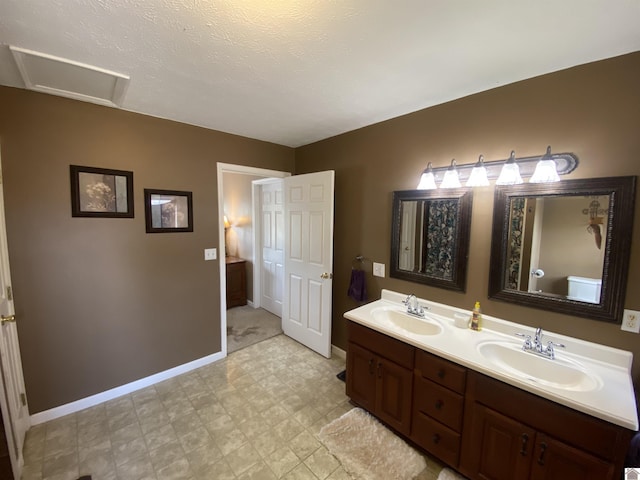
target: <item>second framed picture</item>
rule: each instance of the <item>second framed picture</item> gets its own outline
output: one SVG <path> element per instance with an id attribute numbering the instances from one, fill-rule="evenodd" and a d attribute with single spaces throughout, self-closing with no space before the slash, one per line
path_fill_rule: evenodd
<path id="1" fill-rule="evenodd" d="M 192 192 L 167 190 L 144 189 L 146 233 L 193 232 Z"/>

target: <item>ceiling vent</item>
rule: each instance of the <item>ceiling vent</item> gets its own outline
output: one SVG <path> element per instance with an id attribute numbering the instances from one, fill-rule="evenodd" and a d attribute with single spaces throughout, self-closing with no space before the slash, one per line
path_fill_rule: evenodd
<path id="1" fill-rule="evenodd" d="M 129 76 L 62 58 L 16 47 L 9 46 L 27 89 L 102 105 L 120 107 L 129 81 Z"/>

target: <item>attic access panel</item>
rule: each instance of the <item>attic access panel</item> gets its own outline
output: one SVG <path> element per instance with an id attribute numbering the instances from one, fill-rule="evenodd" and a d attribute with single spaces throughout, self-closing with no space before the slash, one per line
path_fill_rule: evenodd
<path id="1" fill-rule="evenodd" d="M 13 46 L 9 46 L 27 89 L 107 106 L 120 107 L 130 79 L 128 76 L 71 60 Z"/>

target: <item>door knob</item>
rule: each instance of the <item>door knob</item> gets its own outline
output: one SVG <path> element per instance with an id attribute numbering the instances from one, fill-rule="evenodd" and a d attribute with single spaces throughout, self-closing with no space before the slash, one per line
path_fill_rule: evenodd
<path id="1" fill-rule="evenodd" d="M 334 274 L 325 272 L 326 273 L 323 273 L 319 276 L 323 279 L 332 279 Z"/>
<path id="2" fill-rule="evenodd" d="M 0 324 L 3 325 L 6 323 L 10 322 L 14 322 L 16 321 L 16 317 L 15 315 L 11 315 L 7 316 L 3 315 L 1 317 Z"/>

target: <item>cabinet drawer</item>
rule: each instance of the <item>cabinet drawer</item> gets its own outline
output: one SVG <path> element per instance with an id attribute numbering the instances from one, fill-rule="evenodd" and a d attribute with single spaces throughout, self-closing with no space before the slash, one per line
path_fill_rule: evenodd
<path id="1" fill-rule="evenodd" d="M 414 387 L 414 414 L 421 413 L 425 414 L 446 425 L 456 432 L 460 432 L 462 424 L 464 400 L 462 396 L 429 380 L 424 379 L 416 372 Z"/>
<path id="2" fill-rule="evenodd" d="M 418 350 L 416 354 L 416 369 L 422 377 L 429 379 L 460 394 L 464 393 L 466 378 L 466 368 L 465 368 L 421 350 Z"/>
<path id="3" fill-rule="evenodd" d="M 348 341 L 358 344 L 370 350 L 378 355 L 394 362 L 399 365 L 412 370 L 414 366 L 414 347 L 403 342 L 380 333 L 349 320 L 348 325 Z"/>
<path id="4" fill-rule="evenodd" d="M 420 412 L 416 412 L 413 418 L 412 427 L 412 433 L 411 437 L 414 442 L 441 460 L 450 465 L 456 467 L 458 464 L 460 445 L 460 435 L 443 425 Z"/>

